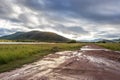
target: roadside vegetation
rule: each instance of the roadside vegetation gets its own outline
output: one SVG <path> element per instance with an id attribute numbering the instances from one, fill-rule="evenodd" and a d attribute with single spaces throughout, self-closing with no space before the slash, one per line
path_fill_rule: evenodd
<path id="1" fill-rule="evenodd" d="M 15 41 L 11 40 L 0 39 L 0 42 L 13 42 Z"/>
<path id="2" fill-rule="evenodd" d="M 116 51 L 120 51 L 120 43 L 97 43 L 97 45 L 104 47 L 108 49 L 115 50 Z"/>
<path id="3" fill-rule="evenodd" d="M 0 72 L 4 72 L 7 71 L 20 67 L 25 64 L 28 63 L 30 63 L 40 59 L 44 56 L 50 54 L 54 53 L 58 51 L 71 50 L 76 50 L 81 49 L 79 48 L 85 44 L 83 43 L 70 43 L 72 44 L 64 43 L 57 43 L 53 44 L 18 44 L 20 45 L 13 44 L 15 45 L 11 44 L 13 45 L 9 44 L 5 45 L 6 44 L 0 44 Z"/>

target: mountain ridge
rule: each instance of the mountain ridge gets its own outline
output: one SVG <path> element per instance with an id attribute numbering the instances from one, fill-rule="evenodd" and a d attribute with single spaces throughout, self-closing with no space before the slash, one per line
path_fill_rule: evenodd
<path id="1" fill-rule="evenodd" d="M 6 39 L 11 40 L 24 41 L 33 41 L 46 42 L 67 42 L 71 39 L 66 38 L 62 36 L 52 32 L 47 32 L 35 31 L 32 31 L 28 32 L 17 32 L 13 34 L 5 36 L 0 37 L 0 39 Z"/>

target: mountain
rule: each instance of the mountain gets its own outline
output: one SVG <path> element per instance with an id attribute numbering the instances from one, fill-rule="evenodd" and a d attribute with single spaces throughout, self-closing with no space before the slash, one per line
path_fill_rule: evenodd
<path id="1" fill-rule="evenodd" d="M 77 42 L 98 42 L 104 40 L 99 38 L 98 39 L 94 39 L 88 40 L 80 40 Z"/>
<path id="2" fill-rule="evenodd" d="M 108 43 L 113 43 L 113 41 L 111 40 L 104 39 L 97 42 Z"/>
<path id="3" fill-rule="evenodd" d="M 17 32 L 13 34 L 1 37 L 0 38 L 1 39 L 15 40 L 20 41 L 34 41 L 47 42 L 67 42 L 70 40 L 66 38 L 55 33 L 49 32 L 33 31 L 29 31 L 31 32 Z"/>
<path id="4" fill-rule="evenodd" d="M 120 41 L 120 39 L 113 39 L 111 40 L 103 39 L 96 42 L 98 42 L 109 43 L 109 42 L 114 43 L 119 43 Z"/>
<path id="5" fill-rule="evenodd" d="M 115 39 L 111 41 L 117 42 L 120 42 L 120 38 L 119 39 Z"/>

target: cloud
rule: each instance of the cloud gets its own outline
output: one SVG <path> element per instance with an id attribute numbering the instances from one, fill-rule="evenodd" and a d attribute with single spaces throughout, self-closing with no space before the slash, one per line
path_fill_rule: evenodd
<path id="1" fill-rule="evenodd" d="M 0 28 L 0 36 L 3 36 L 14 33 L 17 31 L 19 30 L 16 28 L 8 29 L 4 28 Z"/>
<path id="2" fill-rule="evenodd" d="M 33 10 L 47 12 L 55 13 L 56 15 L 56 13 L 61 15 L 65 14 L 69 15 L 68 14 L 72 17 L 73 17 L 77 18 L 76 17 L 88 19 L 96 22 L 105 23 L 120 23 L 120 13 L 119 15 L 120 11 L 119 9 L 120 1 L 118 0 L 108 0 L 110 1 L 106 0 L 21 0 L 18 2 L 25 6 Z"/>
<path id="3" fill-rule="evenodd" d="M 12 9 L 10 3 L 9 5 L 9 0 L 8 2 L 5 0 L 1 0 L 0 3 L 0 17 L 4 16 L 4 18 L 6 14 L 7 15 L 11 14 L 13 10 Z"/>
<path id="4" fill-rule="evenodd" d="M 48 31 L 55 32 L 62 35 L 66 37 L 73 38 L 73 37 L 78 40 L 81 39 L 87 39 L 88 36 L 88 39 L 101 38 L 119 38 L 120 32 L 119 34 L 120 26 L 120 9 L 119 11 L 120 4 L 120 0 L 76 0 L 8 0 L 1 0 L 0 3 L 0 22 L 1 20 L 0 27 L 1 25 L 0 29 L 4 27 L 4 24 L 10 29 L 14 28 L 18 28 L 17 29 L 16 31 L 25 29 L 25 31 L 36 30 Z M 3 24 L 2 22 L 4 21 L 5 22 Z M 3 32 L 2 30 L 1 34 L 2 36 L 2 32 Z M 5 31 L 9 32 L 8 30 Z M 9 23 L 9 24 L 7 23 L 8 21 Z"/>

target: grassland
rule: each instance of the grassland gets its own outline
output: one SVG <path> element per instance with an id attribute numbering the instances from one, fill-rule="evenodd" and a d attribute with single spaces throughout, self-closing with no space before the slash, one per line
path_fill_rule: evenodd
<path id="1" fill-rule="evenodd" d="M 42 58 L 44 56 L 51 53 L 51 54 L 56 52 L 59 51 L 70 50 L 74 50 L 81 49 L 79 48 L 85 44 L 81 43 L 83 44 L 79 43 L 74 44 L 72 43 L 73 44 L 61 43 L 57 43 L 55 44 L 21 44 L 17 45 L 13 44 L 15 45 L 11 44 L 13 45 L 8 44 L 10 45 L 1 44 L 0 47 L 0 72 L 8 71 L 12 69 L 14 69 L 20 67 L 25 64 L 28 63 L 30 63 Z"/>
<path id="2" fill-rule="evenodd" d="M 52 54 L 58 51 L 71 50 L 76 50 L 80 49 L 80 47 L 88 43 L 69 43 L 71 44 L 65 43 L 57 43 L 55 44 L 18 44 L 20 45 L 16 44 L 0 44 L 0 72 L 3 72 L 11 70 L 22 66 L 22 65 L 36 61 L 42 58 L 43 58 L 43 56 L 50 54 Z M 97 45 L 113 50 L 120 51 L 120 43 L 96 43 Z"/>
<path id="3" fill-rule="evenodd" d="M 97 43 L 97 45 L 104 47 L 108 49 L 115 50 L 116 51 L 120 51 L 120 43 Z"/>
<path id="4" fill-rule="evenodd" d="M 13 42 L 15 41 L 11 40 L 0 39 L 0 42 Z"/>

